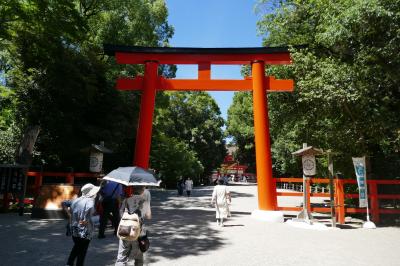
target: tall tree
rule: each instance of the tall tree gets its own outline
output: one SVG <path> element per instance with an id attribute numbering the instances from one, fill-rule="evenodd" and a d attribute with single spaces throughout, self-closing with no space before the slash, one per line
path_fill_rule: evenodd
<path id="1" fill-rule="evenodd" d="M 102 43 L 107 42 L 119 44 L 159 46 L 166 45 L 173 31 L 166 21 L 168 15 L 164 1 L 144 0 L 121 1 L 117 0 L 100 1 L 88 0 L 63 1 L 33 0 L 28 2 L 21 1 L 7 1 L 0 9 L 0 18 L 6 27 L 0 29 L 1 47 L 6 47 L 1 54 L 0 64 L 5 87 L 15 93 L 16 105 L 15 123 L 23 130 L 32 125 L 40 125 L 41 131 L 38 140 L 36 162 L 57 166 L 73 166 L 87 169 L 87 156 L 79 153 L 79 149 L 104 139 L 116 152 L 112 158 L 114 164 L 127 164 L 131 162 L 136 120 L 139 102 L 139 93 L 120 93 L 114 89 L 115 76 L 121 71 L 122 67 L 116 65 L 113 58 L 104 57 L 102 50 Z M 123 70 L 131 75 L 139 73 L 143 70 L 138 67 L 128 67 Z"/>
<path id="2" fill-rule="evenodd" d="M 384 160 L 392 165 L 396 165 L 400 143 L 399 131 L 400 119 L 397 114 L 400 109 L 400 97 L 398 69 L 400 65 L 398 29 L 400 25 L 400 2 L 388 0 L 357 0 L 353 1 L 345 0 L 336 1 L 320 0 L 287 0 L 285 1 L 260 1 L 259 10 L 263 18 L 258 23 L 260 33 L 264 36 L 264 45 L 271 46 L 293 45 L 292 54 L 294 64 L 290 66 L 268 68 L 266 73 L 282 78 L 293 78 L 296 84 L 294 93 L 276 93 L 268 95 L 269 101 L 274 169 L 278 174 L 292 174 L 298 172 L 298 168 L 290 153 L 299 148 L 303 142 L 326 149 L 332 149 L 341 153 L 335 160 L 337 168 L 348 176 L 353 174 L 350 156 L 368 155 L 375 175 L 389 177 L 397 174 L 382 163 L 384 170 L 377 167 Z"/>
<path id="3" fill-rule="evenodd" d="M 201 174 L 206 175 L 210 174 L 212 170 L 217 168 L 223 160 L 226 152 L 223 132 L 221 128 L 224 124 L 223 118 L 220 115 L 220 111 L 216 103 L 208 93 L 204 92 L 167 92 L 168 102 L 164 108 L 158 109 L 155 121 L 155 128 L 156 132 L 161 132 L 167 136 L 181 140 L 194 152 L 196 157 L 204 168 L 204 172 L 197 172 L 197 176 Z"/>
<path id="4" fill-rule="evenodd" d="M 400 147 L 399 136 L 400 120 L 396 113 L 400 110 L 399 77 L 396 71 L 400 63 L 400 58 L 397 52 L 400 46 L 397 30 L 400 24 L 400 1 L 367 1 L 363 0 L 351 1 L 344 0 L 335 2 L 322 0 L 320 1 L 286 1 L 277 6 L 277 12 L 265 16 L 260 23 L 261 29 L 267 29 L 270 34 L 265 39 L 265 44 L 281 45 L 285 43 L 294 45 L 307 44 L 309 48 L 297 50 L 293 55 L 294 61 L 293 68 L 287 73 L 296 79 L 296 93 L 287 98 L 286 104 L 282 104 L 282 95 L 271 96 L 271 105 L 285 115 L 295 114 L 292 121 L 286 123 L 288 128 L 298 128 L 297 141 L 303 140 L 327 149 L 331 148 L 342 153 L 339 157 L 339 165 L 349 176 L 352 172 L 350 156 L 367 154 L 370 158 L 375 176 L 393 176 L 394 172 L 377 168 L 383 157 L 388 161 L 397 155 Z M 281 129 L 285 127 L 275 125 L 276 139 L 287 136 Z M 283 69 L 270 71 L 281 75 Z M 392 165 L 396 162 L 391 160 Z"/>
<path id="5" fill-rule="evenodd" d="M 236 92 L 234 95 L 232 104 L 228 110 L 228 118 L 227 125 L 226 134 L 233 137 L 233 142 L 238 148 L 236 152 L 235 156 L 242 164 L 246 164 L 248 167 L 247 172 L 255 172 L 255 157 L 254 134 L 254 130 L 253 123 L 254 125 L 252 102 L 252 97 L 251 93 L 247 92 Z"/>

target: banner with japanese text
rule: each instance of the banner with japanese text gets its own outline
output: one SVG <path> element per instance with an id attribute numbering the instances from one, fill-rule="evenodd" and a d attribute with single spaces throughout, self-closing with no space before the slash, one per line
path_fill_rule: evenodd
<path id="1" fill-rule="evenodd" d="M 368 203 L 367 183 L 366 176 L 366 168 L 365 157 L 354 157 L 352 158 L 355 170 L 359 191 L 359 207 L 367 207 Z"/>

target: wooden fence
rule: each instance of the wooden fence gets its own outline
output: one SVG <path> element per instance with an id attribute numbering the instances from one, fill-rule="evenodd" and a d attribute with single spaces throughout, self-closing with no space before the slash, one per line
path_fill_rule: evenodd
<path id="1" fill-rule="evenodd" d="M 400 194 L 379 194 L 378 191 L 379 186 L 384 185 L 400 186 L 400 180 L 367 180 L 368 188 L 369 206 L 372 220 L 376 223 L 380 223 L 380 214 L 400 214 L 400 208 L 383 208 L 380 204 L 380 200 L 400 200 Z M 27 187 L 27 195 L 37 195 L 45 177 L 49 177 L 55 179 L 59 179 L 59 183 L 70 184 L 74 184 L 80 179 L 91 179 L 92 182 L 96 182 L 97 178 L 102 177 L 96 173 L 55 172 L 45 172 L 27 171 L 28 180 L 35 179 Z M 356 180 L 344 179 L 334 179 L 334 186 L 335 210 L 337 222 L 344 225 L 346 213 L 366 213 L 366 208 L 356 208 L 345 205 L 345 198 L 358 198 L 358 194 L 351 194 L 345 193 L 345 186 L 351 184 L 357 184 Z M 330 213 L 330 207 L 313 207 L 310 202 L 310 197 L 330 197 L 330 193 L 312 191 L 312 185 L 321 184 L 329 184 L 329 179 L 325 178 L 311 178 L 306 183 L 306 188 L 308 192 L 308 208 L 311 212 Z M 292 188 L 301 186 L 303 178 L 274 178 L 274 183 L 292 184 Z M 303 192 L 277 192 L 277 196 L 303 196 Z M 278 210 L 295 211 L 301 211 L 302 207 L 297 206 L 283 207 L 278 206 Z M 287 188 L 291 188 L 289 185 Z"/>
<path id="2" fill-rule="evenodd" d="M 372 221 L 379 223 L 381 214 L 400 214 L 400 208 L 383 208 L 380 203 L 380 200 L 386 199 L 396 200 L 400 200 L 400 194 L 378 194 L 378 187 L 381 185 L 395 185 L 400 186 L 400 180 L 367 180 L 368 188 L 369 207 Z M 346 213 L 366 213 L 366 208 L 358 208 L 347 206 L 345 204 L 345 198 L 358 198 L 358 194 L 351 194 L 345 193 L 345 185 L 353 184 L 357 184 L 357 180 L 343 179 L 334 179 L 335 212 L 338 223 L 345 224 L 345 217 Z M 321 178 L 311 178 L 306 183 L 306 188 L 308 192 L 308 208 L 311 212 L 330 213 L 330 207 L 313 207 L 310 202 L 310 197 L 330 197 L 329 193 L 312 192 L 311 186 L 317 184 L 329 184 L 329 179 Z M 281 183 L 302 184 L 303 180 L 302 178 L 274 178 L 275 183 Z M 303 192 L 277 192 L 277 196 L 303 196 Z M 297 211 L 301 211 L 302 207 L 293 206 L 293 207 L 278 207 L 278 210 Z"/>
<path id="3" fill-rule="evenodd" d="M 27 171 L 26 174 L 27 178 L 26 191 L 25 196 L 24 203 L 32 204 L 35 198 L 39 193 L 40 187 L 45 184 L 49 184 L 44 180 L 47 178 L 54 180 L 52 183 L 63 184 L 71 184 L 71 185 L 79 183 L 80 180 L 84 180 L 85 182 L 89 182 L 96 183 L 97 179 L 101 177 L 101 175 L 96 173 L 80 172 L 51 172 L 31 171 Z M 2 209 L 8 209 L 11 201 L 19 202 L 20 201 L 19 197 L 15 197 L 14 193 L 8 193 L 4 190 L 3 197 L 3 204 Z"/>

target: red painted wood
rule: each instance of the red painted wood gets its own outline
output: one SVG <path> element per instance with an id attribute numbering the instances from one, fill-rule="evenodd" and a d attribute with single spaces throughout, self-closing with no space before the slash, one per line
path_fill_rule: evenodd
<path id="1" fill-rule="evenodd" d="M 166 79 L 162 77 L 158 77 L 157 86 L 157 90 L 168 90 L 193 91 L 197 90 L 218 91 L 252 91 L 252 78 L 247 78 L 243 80 L 226 80 L 212 79 L 214 80 L 207 79 L 207 73 L 203 73 L 200 79 Z M 294 84 L 292 80 L 278 80 L 273 77 L 265 77 L 264 87 L 269 92 L 275 91 L 276 92 L 293 92 Z M 117 80 L 116 88 L 120 90 L 142 90 L 144 85 L 144 79 L 141 75 L 134 78 L 121 78 Z"/>
<path id="2" fill-rule="evenodd" d="M 152 133 L 152 129 L 153 115 L 155 103 L 156 92 L 157 78 L 157 74 L 158 64 L 154 62 L 146 62 L 145 69 L 144 88 L 142 92 L 141 101 L 139 120 L 136 139 L 135 152 L 134 156 L 133 165 L 141 167 L 147 169 L 149 164 L 150 150 Z"/>
<path id="3" fill-rule="evenodd" d="M 267 99 L 264 82 L 265 82 L 265 67 L 264 62 L 258 61 L 252 63 L 253 87 L 253 102 L 254 124 L 256 159 L 256 163 L 258 195 L 258 204 L 260 210 L 267 210 L 274 211 L 277 207 L 277 199 L 275 186 L 272 174 L 272 165 L 270 141 L 269 127 L 268 108 Z"/>

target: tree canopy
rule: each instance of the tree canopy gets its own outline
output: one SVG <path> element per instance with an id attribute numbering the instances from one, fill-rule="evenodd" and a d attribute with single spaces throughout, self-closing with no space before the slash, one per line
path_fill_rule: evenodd
<path id="1" fill-rule="evenodd" d="M 88 171 L 88 154 L 83 152 L 90 144 L 102 141 L 115 152 L 105 157 L 104 166 L 105 172 L 117 166 L 130 165 L 132 161 L 140 102 L 140 92 L 120 92 L 115 89 L 115 79 L 124 75 L 133 77 L 143 73 L 143 66 L 117 65 L 114 58 L 103 54 L 103 44 L 150 46 L 167 46 L 174 29 L 168 22 L 168 11 L 164 0 L 62 0 L 58 1 L 46 0 L 4 0 L 0 6 L 0 90 L 0 163 L 13 163 L 16 149 L 24 131 L 31 126 L 40 126 L 40 133 L 35 146 L 33 164 L 60 170 L 71 167 L 78 171 Z M 156 100 L 156 117 L 150 165 L 172 180 L 180 175 L 190 175 L 194 177 L 208 173 L 223 156 L 223 136 L 220 128 L 223 124 L 218 107 L 208 94 L 177 94 L 159 93 Z M 167 77 L 173 77 L 177 67 L 162 65 L 158 72 Z"/>
<path id="2" fill-rule="evenodd" d="M 104 57 L 102 47 L 103 42 L 114 42 L 121 44 L 158 46 L 166 44 L 174 30 L 167 23 L 167 10 L 164 1 L 141 0 L 121 1 L 114 0 L 104 1 L 83 0 L 77 1 L 51 1 L 33 0 L 31 1 L 9 1 L 3 6 L 1 18 L 6 26 L 1 33 L 2 40 L 1 46 L 6 48 L 1 58 L 3 72 L 6 86 L 13 91 L 16 101 L 14 108 L 17 124 L 22 129 L 31 125 L 40 125 L 41 131 L 36 147 L 38 163 L 56 166 L 73 166 L 80 168 L 87 164 L 87 155 L 76 156 L 78 151 L 86 146 L 104 140 L 117 154 L 132 153 L 121 147 L 133 147 L 133 134 L 128 135 L 126 131 L 134 131 L 137 112 L 138 93 L 122 94 L 113 89 L 114 79 L 121 68 L 115 64 L 113 59 Z M 132 75 L 140 73 L 141 69 L 132 67 L 126 70 Z"/>
<path id="3" fill-rule="evenodd" d="M 175 167 L 175 169 L 168 169 L 168 171 L 176 171 L 175 177 L 185 176 L 199 177 L 199 175 L 208 175 L 221 164 L 226 153 L 224 135 L 221 127 L 224 125 L 224 121 L 221 117 L 219 108 L 213 98 L 206 92 L 166 92 L 168 101 L 165 105 L 158 108 L 155 120 L 155 126 L 156 136 L 165 140 L 170 146 L 177 140 L 181 140 L 174 145 L 178 145 L 174 151 L 177 156 L 185 156 L 186 160 L 176 160 L 176 164 L 181 164 L 186 161 L 194 166 L 185 169 L 182 167 Z M 159 152 L 163 153 L 161 148 L 154 155 L 155 160 L 159 159 Z M 187 151 L 193 151 L 192 155 Z"/>
<path id="4" fill-rule="evenodd" d="M 259 1 L 258 10 L 262 16 L 258 24 L 259 31 L 264 37 L 263 45 L 276 46 L 288 45 L 292 47 L 293 65 L 278 67 L 268 67 L 266 73 L 281 78 L 291 78 L 295 80 L 295 91 L 291 93 L 272 93 L 268 95 L 269 100 L 274 169 L 277 174 L 282 175 L 298 173 L 299 168 L 291 154 L 305 143 L 325 149 L 330 149 L 339 153 L 335 159 L 336 169 L 342 171 L 349 177 L 352 173 L 351 156 L 367 155 L 370 160 L 372 170 L 375 177 L 392 177 L 399 172 L 392 168 L 399 165 L 400 133 L 400 119 L 397 113 L 400 109 L 400 91 L 398 70 L 400 62 L 399 50 L 400 2 L 388 0 L 376 1 L 358 0 L 354 1 L 344 0 L 339 1 L 317 0 L 290 0 L 286 1 Z M 235 117 L 228 117 L 228 131 L 232 133 L 234 124 Z M 249 119 L 245 122 L 251 126 Z"/>

